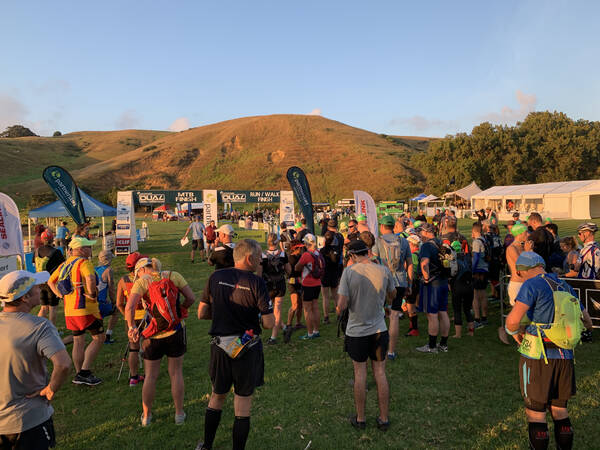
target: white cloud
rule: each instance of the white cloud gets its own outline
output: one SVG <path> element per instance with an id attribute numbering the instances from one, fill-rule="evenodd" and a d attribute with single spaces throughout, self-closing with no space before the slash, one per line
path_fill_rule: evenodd
<path id="1" fill-rule="evenodd" d="M 168 130 L 171 131 L 177 132 L 186 130 L 190 128 L 190 124 L 189 119 L 185 117 L 182 117 L 177 119 L 169 126 Z"/>
<path id="2" fill-rule="evenodd" d="M 401 118 L 394 119 L 390 121 L 390 125 L 396 127 L 409 127 L 413 132 L 421 133 L 432 130 L 441 129 L 456 128 L 458 124 L 456 121 L 445 120 L 434 118 L 429 118 L 419 115 L 415 115 L 411 117 Z"/>
<path id="3" fill-rule="evenodd" d="M 26 117 L 28 113 L 27 109 L 18 99 L 11 95 L 0 93 L 0 132 L 4 131 L 9 126 L 19 124 L 23 125 L 26 121 Z"/>
<path id="4" fill-rule="evenodd" d="M 130 109 L 123 112 L 117 119 L 115 123 L 117 129 L 131 129 L 136 128 L 140 125 L 141 120 L 137 112 L 137 111 Z"/>
<path id="5" fill-rule="evenodd" d="M 524 119 L 530 112 L 534 111 L 537 104 L 537 98 L 535 94 L 527 94 L 518 89 L 515 94 L 518 105 L 518 108 L 515 109 L 508 106 L 503 106 L 499 112 L 493 112 L 481 116 L 481 120 L 493 123 L 506 124 L 510 124 Z"/>
<path id="6" fill-rule="evenodd" d="M 320 108 L 315 108 L 309 113 L 308 114 L 308 115 L 317 116 L 321 116 L 322 114 L 322 112 Z"/>

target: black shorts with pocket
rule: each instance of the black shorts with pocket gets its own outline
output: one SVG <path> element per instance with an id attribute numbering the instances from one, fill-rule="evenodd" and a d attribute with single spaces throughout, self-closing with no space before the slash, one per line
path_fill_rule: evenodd
<path id="1" fill-rule="evenodd" d="M 396 295 L 392 302 L 391 309 L 395 311 L 402 311 L 402 303 L 406 289 L 407 288 L 401 287 L 396 287 Z"/>
<path id="2" fill-rule="evenodd" d="M 288 283 L 289 289 L 290 294 L 297 294 L 300 296 L 302 296 L 302 285 L 299 283 Z"/>
<path id="3" fill-rule="evenodd" d="M 235 359 L 230 358 L 225 351 L 224 351 L 215 344 L 210 344 L 210 351 L 209 374 L 212 384 L 213 390 L 216 394 L 227 394 L 233 385 L 235 394 L 244 397 L 251 396 L 254 392 L 255 388 L 264 385 L 264 359 L 262 341 L 259 340 L 254 346 L 249 349 L 242 355 Z"/>
<path id="4" fill-rule="evenodd" d="M 420 288 L 420 281 L 419 281 L 416 276 L 413 280 L 411 287 L 411 293 L 406 296 L 406 300 L 407 304 L 415 305 L 417 302 L 418 297 Z"/>
<path id="5" fill-rule="evenodd" d="M 58 306 L 59 302 L 59 299 L 54 293 L 48 286 L 47 284 L 40 285 L 40 293 L 41 305 L 46 306 Z"/>
<path id="6" fill-rule="evenodd" d="M 305 302 L 313 301 L 318 299 L 321 291 L 321 286 L 303 286 L 302 289 L 302 301 Z"/>
<path id="7" fill-rule="evenodd" d="M 85 334 L 86 331 L 89 331 L 92 336 L 93 336 L 104 333 L 104 330 L 103 321 L 99 319 L 95 319 L 89 326 L 82 330 L 73 330 L 72 332 L 73 336 L 79 336 Z"/>
<path id="8" fill-rule="evenodd" d="M 525 403 L 526 408 L 540 412 L 544 412 L 551 406 L 566 408 L 568 400 L 576 393 L 576 386 L 573 359 L 548 359 L 548 365 L 543 358 L 537 359 L 531 359 L 521 355 L 519 362 L 520 389 Z"/>
<path id="9" fill-rule="evenodd" d="M 0 449 L 30 449 L 43 450 L 55 447 L 55 432 L 52 417 L 46 421 L 39 425 L 19 433 L 0 435 Z"/>
<path id="10" fill-rule="evenodd" d="M 199 249 L 200 250 L 204 250 L 204 240 L 202 239 L 195 239 L 193 240 L 192 241 L 192 249 L 195 250 Z"/>
<path id="11" fill-rule="evenodd" d="M 345 336 L 345 350 L 353 361 L 360 362 L 365 362 L 367 358 L 373 361 L 385 361 L 389 342 L 389 334 L 387 330 L 386 331 L 377 333 L 367 336 L 357 337 Z"/>
<path id="12" fill-rule="evenodd" d="M 187 348 L 187 344 L 185 328 L 182 326 L 179 330 L 172 335 L 164 338 L 154 338 L 144 339 L 141 344 L 142 356 L 145 360 L 160 360 L 164 356 L 171 358 L 175 358 L 185 355 Z"/>
<path id="13" fill-rule="evenodd" d="M 489 278 L 489 274 L 486 272 L 476 272 L 472 274 L 473 289 L 478 290 L 486 290 L 487 288 Z"/>

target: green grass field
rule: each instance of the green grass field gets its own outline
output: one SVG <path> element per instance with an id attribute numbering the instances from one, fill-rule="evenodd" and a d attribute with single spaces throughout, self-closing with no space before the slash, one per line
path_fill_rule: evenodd
<path id="1" fill-rule="evenodd" d="M 321 326 L 322 339 L 306 342 L 298 340 L 300 333 L 295 333 L 290 344 L 265 347 L 266 384 L 256 391 L 248 449 L 307 449 L 315 449 L 482 448 L 528 448 L 523 406 L 519 391 L 516 348 L 504 345 L 497 339 L 496 328 L 501 324 L 498 303 L 490 307 L 490 326 L 477 330 L 475 337 L 450 341 L 448 354 L 420 354 L 413 349 L 425 342 L 426 337 L 399 338 L 398 359 L 386 366 L 391 390 L 390 417 L 393 425 L 386 434 L 374 427 L 377 408 L 375 384 L 370 376 L 367 399 L 367 430 L 355 431 L 346 420 L 354 411 L 351 381 L 353 377 L 351 361 L 342 350 L 342 339 L 336 337 L 336 324 Z M 154 404 L 153 421 L 149 428 L 140 428 L 141 386 L 129 389 L 126 365 L 120 381 L 116 380 L 126 343 L 124 322 L 120 319 L 116 332 L 116 344 L 103 346 L 93 371 L 105 381 L 97 387 L 77 386 L 67 382 L 53 401 L 59 449 L 193 449 L 203 434 L 204 413 L 211 387 L 208 376 L 209 322 L 197 320 L 192 313 L 187 321 L 188 349 L 184 363 L 186 424 L 175 426 L 168 374 L 164 361 Z M 575 448 L 599 448 L 595 435 L 600 419 L 600 345 L 596 343 L 579 346 L 576 353 L 578 394 L 569 405 L 575 432 Z M 198 297 L 212 269 L 205 263 L 190 264 L 188 250 L 179 246 L 185 223 L 150 223 L 150 240 L 140 245 L 142 252 L 160 258 L 164 268 L 180 271 Z M 216 449 L 231 449 L 231 429 L 233 421 L 233 406 L 231 397 L 226 404 L 215 444 Z M 562 235 L 572 234 L 576 222 L 559 223 Z M 124 257 L 119 257 L 113 262 L 118 276 L 123 274 Z M 260 233 L 240 232 L 240 237 L 262 238 Z M 461 230 L 467 235 L 469 221 L 461 221 Z M 420 330 L 426 330 L 426 318 L 420 317 Z M 401 322 L 402 335 L 409 325 L 405 320 Z M 62 315 L 57 324 L 64 327 Z"/>

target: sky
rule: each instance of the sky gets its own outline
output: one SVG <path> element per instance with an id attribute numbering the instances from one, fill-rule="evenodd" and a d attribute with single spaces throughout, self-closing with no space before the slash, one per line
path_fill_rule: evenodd
<path id="1" fill-rule="evenodd" d="M 504 0 L 500 2 L 463 1 L 455 2 L 351 1 L 145 1 L 106 1 L 100 2 L 5 2 L 0 19 L 0 131 L 13 124 L 24 124 L 40 135 L 87 130 L 149 129 L 177 131 L 239 117 L 282 113 L 319 115 L 374 132 L 399 135 L 438 136 L 469 131 L 483 121 L 512 125 L 532 111 L 561 111 L 574 119 L 600 120 L 600 34 L 596 20 L 600 15 L 600 1 L 546 1 Z"/>

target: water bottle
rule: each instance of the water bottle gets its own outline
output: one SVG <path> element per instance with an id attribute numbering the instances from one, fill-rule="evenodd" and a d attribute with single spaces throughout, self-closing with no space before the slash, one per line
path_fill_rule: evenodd
<path id="1" fill-rule="evenodd" d="M 241 344 L 243 345 L 250 341 L 254 336 L 253 330 L 246 330 L 244 334 L 242 335 L 241 340 Z"/>

